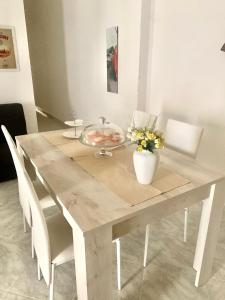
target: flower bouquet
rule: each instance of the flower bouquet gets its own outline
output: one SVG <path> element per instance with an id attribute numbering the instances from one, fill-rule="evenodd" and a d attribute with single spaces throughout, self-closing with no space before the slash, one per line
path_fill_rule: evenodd
<path id="1" fill-rule="evenodd" d="M 132 143 L 137 145 L 136 151 L 134 151 L 133 158 L 134 167 L 138 182 L 142 184 L 150 184 L 152 181 L 158 164 L 159 158 L 159 154 L 155 150 L 164 148 L 164 138 L 162 133 L 158 131 L 154 131 L 148 128 L 129 128 L 128 131 L 127 137 Z"/>

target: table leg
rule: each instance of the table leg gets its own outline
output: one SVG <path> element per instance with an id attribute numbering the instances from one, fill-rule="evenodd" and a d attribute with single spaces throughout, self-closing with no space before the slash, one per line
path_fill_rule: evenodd
<path id="1" fill-rule="evenodd" d="M 103 227 L 91 232 L 83 234 L 78 228 L 73 229 L 74 250 L 75 256 L 75 266 L 77 289 L 77 294 L 78 300 L 112 300 L 112 227 Z"/>
<path id="2" fill-rule="evenodd" d="M 223 211 L 225 195 L 224 193 L 225 181 L 223 180 L 211 186 L 210 197 L 203 201 L 202 213 L 201 217 L 196 248 L 193 268 L 197 271 L 195 282 L 195 286 L 197 287 L 207 282 L 211 275 L 213 263 L 213 259 L 215 254 L 217 242 Z"/>

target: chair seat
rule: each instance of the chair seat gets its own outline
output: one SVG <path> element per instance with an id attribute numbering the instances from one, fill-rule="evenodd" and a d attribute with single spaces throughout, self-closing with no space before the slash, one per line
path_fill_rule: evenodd
<path id="1" fill-rule="evenodd" d="M 37 178 L 33 183 L 35 191 L 36 191 L 37 195 L 41 205 L 42 209 L 45 209 L 56 205 L 55 201 L 53 199 L 49 194 L 48 192 L 43 185 Z"/>
<path id="2" fill-rule="evenodd" d="M 53 264 L 58 265 L 62 264 L 74 259 L 73 241 L 72 230 L 70 226 L 61 213 L 54 215 L 46 219 L 49 235 L 50 244 L 51 252 L 51 259 Z"/>

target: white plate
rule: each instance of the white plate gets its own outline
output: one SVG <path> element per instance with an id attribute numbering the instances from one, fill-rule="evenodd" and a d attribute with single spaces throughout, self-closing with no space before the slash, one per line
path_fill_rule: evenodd
<path id="1" fill-rule="evenodd" d="M 77 126 L 82 126 L 83 124 L 83 120 L 79 119 L 75 119 L 77 120 L 69 121 L 65 121 L 64 123 L 68 126 L 74 127 Z"/>
<path id="2" fill-rule="evenodd" d="M 76 133 L 78 134 L 75 136 L 75 132 L 73 131 L 66 131 L 68 132 L 64 132 L 63 135 L 65 138 L 74 139 L 78 139 L 80 137 L 81 133 L 80 131 Z"/>

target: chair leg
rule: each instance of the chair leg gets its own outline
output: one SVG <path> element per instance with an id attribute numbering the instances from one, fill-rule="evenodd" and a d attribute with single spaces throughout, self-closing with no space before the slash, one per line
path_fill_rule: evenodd
<path id="1" fill-rule="evenodd" d="M 40 266 L 38 261 L 37 262 L 38 277 L 39 282 L 41 279 L 41 271 Z"/>
<path id="2" fill-rule="evenodd" d="M 23 216 L 23 221 L 24 233 L 28 232 L 27 231 L 26 219 L 24 213 Z"/>
<path id="3" fill-rule="evenodd" d="M 54 272 L 55 266 L 53 263 L 51 266 L 51 278 L 49 290 L 49 300 L 53 300 L 54 298 Z"/>
<path id="4" fill-rule="evenodd" d="M 150 224 L 147 224 L 146 228 L 145 241 L 144 256 L 143 266 L 146 267 L 147 262 L 148 248 L 149 242 L 150 228 Z"/>
<path id="5" fill-rule="evenodd" d="M 34 245 L 33 230 L 31 226 L 31 252 L 33 260 L 35 257 Z"/>
<path id="6" fill-rule="evenodd" d="M 117 284 L 118 290 L 121 290 L 121 254 L 120 247 L 121 249 L 120 243 L 120 239 L 117 239 L 116 242 L 116 250 L 117 266 Z"/>
<path id="7" fill-rule="evenodd" d="M 189 208 L 185 208 L 184 211 L 185 209 L 184 222 L 184 238 L 183 236 L 184 242 L 187 242 L 187 230 L 188 222 Z"/>

